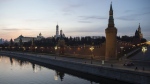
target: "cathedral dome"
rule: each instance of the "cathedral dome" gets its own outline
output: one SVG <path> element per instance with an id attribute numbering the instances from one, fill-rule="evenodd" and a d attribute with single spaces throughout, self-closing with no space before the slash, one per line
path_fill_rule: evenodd
<path id="1" fill-rule="evenodd" d="M 17 38 L 22 38 L 25 37 L 21 35 Z"/>

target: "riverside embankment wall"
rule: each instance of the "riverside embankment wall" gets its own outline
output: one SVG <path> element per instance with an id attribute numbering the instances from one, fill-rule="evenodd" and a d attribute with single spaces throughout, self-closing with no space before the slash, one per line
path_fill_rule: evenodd
<path id="1" fill-rule="evenodd" d="M 150 74 L 148 73 L 139 72 L 126 70 L 113 68 L 111 67 L 107 67 L 95 65 L 89 64 L 80 63 L 72 62 L 68 61 L 60 60 L 51 59 L 47 57 L 43 57 L 34 55 L 21 54 L 17 54 L 4 52 L 0 52 L 0 55 L 14 56 L 15 57 L 23 58 L 35 61 L 44 63 L 52 65 L 61 67 L 72 70 L 85 73 L 91 74 L 93 75 L 105 77 L 119 80 L 126 81 L 131 83 L 142 84 L 150 84 Z"/>

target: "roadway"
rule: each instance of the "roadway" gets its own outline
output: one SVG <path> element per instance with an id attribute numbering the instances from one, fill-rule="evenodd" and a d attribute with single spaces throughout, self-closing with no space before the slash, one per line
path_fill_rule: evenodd
<path id="1" fill-rule="evenodd" d="M 140 67 L 144 67 L 148 69 L 150 72 L 150 45 L 149 47 L 148 45 L 147 50 L 144 50 L 143 48 L 143 51 L 141 47 L 141 52 L 140 52 L 134 56 L 129 58 L 130 62 L 131 61 Z"/>

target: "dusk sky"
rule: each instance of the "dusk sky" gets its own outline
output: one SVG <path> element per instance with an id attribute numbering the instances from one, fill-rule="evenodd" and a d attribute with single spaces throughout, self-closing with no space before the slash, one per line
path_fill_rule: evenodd
<path id="1" fill-rule="evenodd" d="M 35 37 L 41 32 L 44 37 L 51 37 L 55 35 L 56 27 L 58 21 L 59 29 L 63 30 L 64 34 L 68 37 L 73 36 L 71 37 L 82 36 L 105 36 L 105 29 L 107 28 L 108 24 L 109 13 L 110 5 L 111 1 L 112 1 L 113 8 L 114 14 L 114 20 L 115 26 L 118 30 L 117 36 L 127 35 L 129 36 L 133 36 L 140 23 L 142 32 L 144 36 L 147 40 L 150 40 L 150 0 L 5 0 L 0 0 L 0 38 L 6 39 L 8 40 L 17 38 L 20 35 L 31 37 Z"/>

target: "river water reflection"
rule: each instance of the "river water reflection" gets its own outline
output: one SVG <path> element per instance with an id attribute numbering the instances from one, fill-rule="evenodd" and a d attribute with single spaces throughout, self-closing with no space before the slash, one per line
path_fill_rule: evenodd
<path id="1" fill-rule="evenodd" d="M 44 66 L 40 66 L 40 65 L 23 60 L 18 59 L 5 56 L 0 56 L 0 84 L 108 84 L 108 83 L 109 79 L 106 83 L 104 82 L 100 82 L 100 79 L 97 83 L 97 80 L 96 82 L 89 79 L 87 79 L 83 77 L 79 77 L 62 72 L 58 71 L 57 70 L 48 68 Z M 109 83 L 110 84 L 122 84 L 123 82 L 114 81 L 114 83 Z"/>

